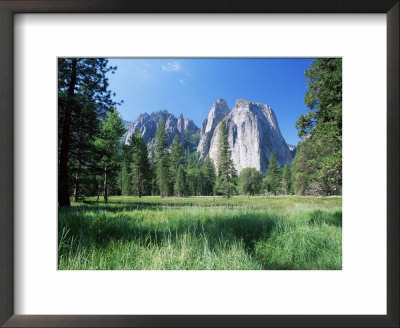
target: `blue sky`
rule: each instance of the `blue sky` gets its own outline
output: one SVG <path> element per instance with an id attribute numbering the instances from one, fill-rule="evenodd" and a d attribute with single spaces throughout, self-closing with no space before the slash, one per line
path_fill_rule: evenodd
<path id="1" fill-rule="evenodd" d="M 307 86 L 304 73 L 311 63 L 311 59 L 282 59 L 256 58 L 240 59 L 236 58 L 220 59 L 172 58 L 111 58 L 109 64 L 118 68 L 115 74 L 109 74 L 110 89 L 116 93 L 115 100 L 125 102 L 117 108 L 124 120 L 131 121 L 135 120 L 140 113 L 151 112 L 165 109 L 177 116 L 181 113 L 187 118 L 192 119 L 199 127 L 208 114 L 213 102 L 220 98 L 225 99 L 231 110 L 238 98 L 243 98 L 251 101 L 265 103 L 272 107 L 277 117 L 282 134 L 288 144 L 297 144 L 298 140 L 295 123 L 300 113 L 305 113 L 304 96 Z"/>

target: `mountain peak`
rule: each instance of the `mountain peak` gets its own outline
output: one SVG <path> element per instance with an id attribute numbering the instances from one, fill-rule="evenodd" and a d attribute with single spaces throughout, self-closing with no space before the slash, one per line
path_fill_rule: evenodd
<path id="1" fill-rule="evenodd" d="M 227 104 L 225 100 L 226 99 L 220 98 L 218 98 L 215 102 L 215 103 L 222 104 Z"/>
<path id="2" fill-rule="evenodd" d="M 276 155 L 278 163 L 282 165 L 292 160 L 292 155 L 279 129 L 276 118 L 271 107 L 265 104 L 257 102 L 253 102 L 245 99 L 238 98 L 231 112 L 227 112 L 224 117 L 219 117 L 218 124 L 213 127 L 212 131 L 201 130 L 201 138 L 198 149 L 200 153 L 201 158 L 205 158 L 208 154 L 216 164 L 218 161 L 218 149 L 220 133 L 220 122 L 225 119 L 227 123 L 228 139 L 232 156 L 232 160 L 239 174 L 243 168 L 252 167 L 265 172 L 269 163 L 269 157 L 273 151 Z"/>
<path id="3" fill-rule="evenodd" d="M 166 133 L 168 138 L 168 144 L 172 144 L 175 135 L 178 135 L 183 145 L 185 142 L 185 132 L 194 133 L 198 132 L 198 127 L 190 120 L 185 120 L 182 113 L 180 114 L 178 119 L 171 113 L 166 110 L 161 110 L 163 111 L 154 112 L 150 114 L 144 113 L 139 115 L 137 119 L 131 124 L 127 131 L 125 139 L 125 144 L 127 144 L 133 134 L 139 131 L 141 134 L 143 139 L 150 147 L 153 145 L 158 124 L 160 121 L 164 121 Z"/>
<path id="4" fill-rule="evenodd" d="M 222 120 L 225 116 L 229 114 L 229 108 L 227 102 L 223 99 L 219 97 L 213 104 L 206 119 L 204 121 L 202 125 L 200 134 L 201 134 L 200 140 L 198 145 L 197 150 L 200 154 L 200 158 L 204 159 L 208 153 L 210 144 L 210 141 L 216 127 Z"/>
<path id="5" fill-rule="evenodd" d="M 214 102 L 210 111 L 212 111 L 214 109 L 216 111 L 226 111 L 227 108 L 229 112 L 229 108 L 227 103 L 224 99 L 220 98 Z"/>
<path id="6" fill-rule="evenodd" d="M 235 106 L 237 105 L 244 104 L 244 105 L 249 104 L 252 102 L 248 100 L 243 98 L 238 98 L 236 101 Z"/>

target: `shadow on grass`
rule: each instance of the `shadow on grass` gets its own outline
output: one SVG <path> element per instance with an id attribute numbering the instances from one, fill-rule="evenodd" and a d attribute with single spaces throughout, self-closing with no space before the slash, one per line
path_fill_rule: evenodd
<path id="1" fill-rule="evenodd" d="M 122 240 L 128 242 L 135 241 L 145 246 L 156 245 L 161 246 L 168 242 L 176 242 L 186 233 L 196 238 L 206 241 L 211 250 L 220 245 L 228 246 L 241 240 L 248 251 L 252 251 L 255 243 L 262 238 L 267 238 L 271 231 L 286 224 L 282 218 L 277 215 L 265 213 L 252 213 L 230 214 L 226 216 L 222 214 L 214 214 L 209 218 L 204 217 L 200 218 L 192 217 L 179 218 L 167 224 L 163 222 L 152 223 L 140 217 L 134 218 L 130 212 L 125 213 L 119 208 L 119 216 L 110 218 L 103 210 L 103 206 L 96 215 L 85 215 L 93 210 L 92 206 L 87 208 L 73 208 L 59 210 L 59 241 L 73 249 L 78 249 L 83 246 L 88 247 L 106 247 L 111 240 Z M 118 208 L 111 208 L 109 212 L 115 212 Z"/>
<path id="2" fill-rule="evenodd" d="M 228 247 L 239 242 L 243 243 L 247 254 L 253 255 L 259 253 L 260 258 L 269 258 L 271 251 L 280 256 L 283 248 L 275 248 L 276 244 L 268 242 L 271 235 L 272 239 L 281 233 L 289 238 L 293 238 L 294 224 L 274 213 L 265 212 L 213 213 L 208 217 L 200 213 L 198 217 L 179 217 L 166 223 L 165 221 L 153 221 L 147 217 L 145 220 L 139 211 L 136 216 L 132 212 L 140 210 L 162 210 L 165 206 L 158 207 L 153 204 L 144 204 L 125 207 L 115 206 L 109 205 L 74 207 L 59 210 L 59 255 L 65 255 L 77 253 L 83 248 L 106 248 L 111 241 L 133 242 L 146 247 L 161 247 L 169 243 L 178 243 L 182 240 L 184 235 L 189 235 L 207 245 L 211 251 L 218 247 Z M 323 228 L 327 226 L 342 227 L 342 212 L 325 212 L 318 210 L 310 214 L 306 225 Z M 261 262 L 264 269 L 285 270 L 296 269 L 288 254 L 288 261 L 273 261 Z M 257 251 L 255 248 L 260 241 L 264 244 L 265 250 Z M 322 238 L 317 244 L 321 250 L 324 246 L 326 241 Z M 298 235 L 297 240 L 309 239 L 307 235 Z M 286 237 L 281 242 L 286 245 Z M 117 213 L 111 217 L 109 213 Z"/>
<path id="3" fill-rule="evenodd" d="M 336 226 L 338 227 L 342 227 L 342 213 L 341 211 L 331 212 L 324 212 L 320 210 L 316 210 L 318 211 L 315 211 L 310 214 L 308 223 L 311 225 L 320 225 L 324 223 L 330 225 Z"/>

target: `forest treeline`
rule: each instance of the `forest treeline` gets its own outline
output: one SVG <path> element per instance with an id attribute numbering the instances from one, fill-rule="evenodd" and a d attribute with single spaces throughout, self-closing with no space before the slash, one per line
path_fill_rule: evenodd
<path id="1" fill-rule="evenodd" d="M 76 202 L 86 196 L 103 196 L 106 203 L 109 195 L 158 195 L 162 196 L 221 195 L 228 197 L 241 193 L 250 195 L 265 194 L 333 195 L 341 194 L 342 178 L 342 61 L 338 58 L 315 59 L 305 74 L 309 86 L 304 98 L 308 114 L 300 115 L 296 125 L 302 140 L 297 147 L 295 158 L 283 167 L 279 166 L 273 153 L 270 156 L 268 168 L 265 174 L 253 168 L 245 168 L 237 175 L 230 154 L 226 124 L 222 121 L 217 161 L 216 166 L 208 156 L 204 161 L 199 159 L 199 154 L 183 148 L 179 138 L 175 136 L 172 146 L 168 146 L 164 123 L 161 119 L 157 128 L 154 146 L 150 150 L 139 133 L 133 135 L 126 145 L 124 138 L 126 128 L 116 108 L 117 104 L 112 99 L 112 93 L 108 85 L 107 74 L 115 72 L 117 68 L 109 66 L 107 58 L 59 58 L 58 63 L 58 162 L 59 166 L 58 185 L 58 200 L 60 206 L 69 206 L 71 197 Z"/>

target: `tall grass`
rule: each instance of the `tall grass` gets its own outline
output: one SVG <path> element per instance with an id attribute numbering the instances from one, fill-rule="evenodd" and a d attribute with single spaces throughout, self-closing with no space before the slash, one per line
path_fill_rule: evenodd
<path id="1" fill-rule="evenodd" d="M 138 270 L 142 269 L 171 270 L 247 270 L 290 269 L 341 269 L 341 198 L 275 197 L 271 198 L 253 197 L 236 197 L 230 200 L 214 197 L 162 198 L 156 197 L 113 197 L 107 205 L 95 202 L 93 198 L 87 203 L 82 203 L 59 211 L 59 269 Z"/>

